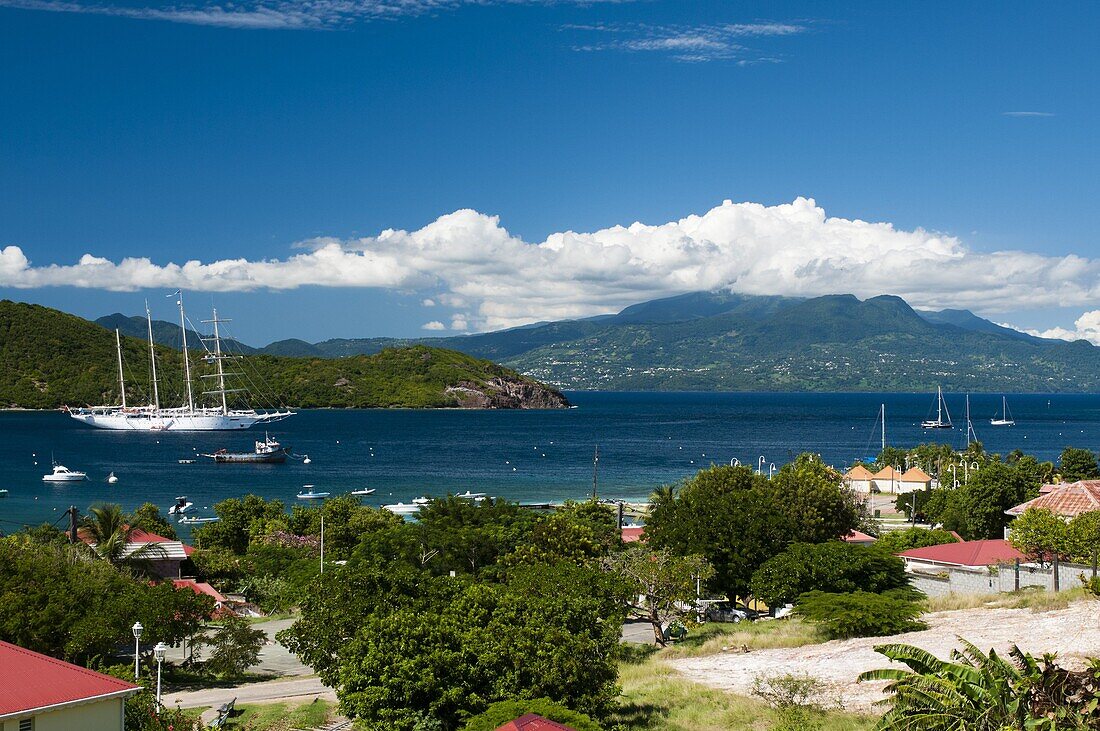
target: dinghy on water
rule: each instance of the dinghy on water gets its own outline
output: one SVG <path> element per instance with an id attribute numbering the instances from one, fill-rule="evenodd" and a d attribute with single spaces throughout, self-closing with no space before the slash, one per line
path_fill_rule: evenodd
<path id="1" fill-rule="evenodd" d="M 178 523 L 183 524 L 190 525 L 212 523 L 220 521 L 218 517 L 184 517 L 179 519 Z"/>
<path id="2" fill-rule="evenodd" d="M 174 505 L 170 507 L 168 511 L 169 515 L 181 515 L 189 511 L 193 508 L 193 503 L 187 500 L 187 496 L 178 496 Z"/>
<path id="3" fill-rule="evenodd" d="M 455 496 L 457 498 L 470 500 L 474 502 L 479 502 L 484 501 L 487 497 L 487 493 L 474 493 L 468 490 L 466 492 Z"/>
<path id="4" fill-rule="evenodd" d="M 354 496 L 368 496 L 373 494 L 376 492 L 376 488 L 362 488 L 364 489 L 353 490 L 350 494 Z"/>
<path id="5" fill-rule="evenodd" d="M 118 482 L 119 479 L 112 470 L 109 474 L 106 481 L 110 484 L 114 484 Z"/>
<path id="6" fill-rule="evenodd" d="M 316 492 L 314 489 L 315 485 L 304 485 L 303 490 L 296 495 L 297 499 L 308 500 L 323 499 L 330 496 L 330 492 Z"/>

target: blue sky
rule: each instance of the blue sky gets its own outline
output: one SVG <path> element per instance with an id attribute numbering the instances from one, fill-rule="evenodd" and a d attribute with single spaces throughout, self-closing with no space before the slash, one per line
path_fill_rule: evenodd
<path id="1" fill-rule="evenodd" d="M 610 310 L 654 296 L 722 285 L 750 292 L 900 294 L 921 307 L 967 306 L 1000 322 L 1091 337 L 1100 331 L 1096 240 L 1098 68 L 1094 39 L 1100 4 L 768 3 L 647 0 L 631 2 L 384 0 L 314 3 L 305 15 L 294 3 L 241 1 L 233 5 L 0 1 L 0 248 L 9 247 L 0 263 L 0 296 L 57 306 L 84 316 L 141 311 L 141 300 L 184 285 L 196 307 L 214 301 L 236 318 L 236 332 L 244 341 L 458 332 Z M 164 268 L 190 260 L 212 267 L 191 274 Z M 626 234 L 609 229 L 638 221 L 653 227 Z M 811 220 L 817 209 L 848 226 Z M 765 206 L 746 210 L 721 206 L 724 200 Z M 149 266 L 123 266 L 127 257 L 148 257 Z M 868 235 L 854 220 L 884 224 Z M 671 225 L 696 214 L 704 223 Z"/>

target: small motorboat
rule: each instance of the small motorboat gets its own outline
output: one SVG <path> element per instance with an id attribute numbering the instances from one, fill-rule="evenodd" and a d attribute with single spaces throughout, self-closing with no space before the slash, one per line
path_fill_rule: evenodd
<path id="1" fill-rule="evenodd" d="M 118 483 L 119 479 L 112 470 L 109 474 L 106 481 L 111 484 Z"/>
<path id="2" fill-rule="evenodd" d="M 479 502 L 484 501 L 487 497 L 487 493 L 474 493 L 468 490 L 466 492 L 455 496 L 457 498 L 471 500 L 475 502 Z"/>
<path id="3" fill-rule="evenodd" d="M 9 493 L 9 490 L 0 488 L 0 498 L 6 497 Z"/>
<path id="4" fill-rule="evenodd" d="M 330 496 L 330 492 L 316 492 L 313 485 L 304 485 L 303 490 L 296 495 L 297 499 L 306 500 L 323 499 Z"/>
<path id="5" fill-rule="evenodd" d="M 54 463 L 52 473 L 42 477 L 42 480 L 48 482 L 69 482 L 86 480 L 87 476 L 85 472 L 70 470 L 66 467 L 60 464 Z"/>
<path id="6" fill-rule="evenodd" d="M 395 504 L 384 505 L 383 508 L 384 509 L 398 515 L 412 515 L 418 513 L 422 506 L 421 504 L 412 503 L 408 504 L 400 502 Z"/>
<path id="7" fill-rule="evenodd" d="M 431 499 L 427 497 L 421 496 L 422 497 L 415 498 L 411 501 L 413 504 L 421 506 L 428 505 L 431 501 Z"/>
<path id="8" fill-rule="evenodd" d="M 197 461 L 194 459 L 179 459 L 178 462 L 179 464 L 184 465 L 194 464 Z"/>
<path id="9" fill-rule="evenodd" d="M 174 505 L 170 507 L 168 511 L 169 515 L 181 515 L 187 512 L 193 508 L 193 503 L 187 500 L 187 496 L 178 496 Z"/>
<path id="10" fill-rule="evenodd" d="M 367 496 L 375 493 L 377 488 L 362 488 L 364 489 L 353 490 L 350 494 L 354 496 Z"/>

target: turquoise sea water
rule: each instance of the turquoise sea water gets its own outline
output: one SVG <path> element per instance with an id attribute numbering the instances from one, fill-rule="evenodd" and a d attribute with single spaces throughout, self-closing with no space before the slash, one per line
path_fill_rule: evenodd
<path id="1" fill-rule="evenodd" d="M 923 432 L 917 423 L 928 414 L 934 396 L 918 394 L 577 393 L 567 394 L 578 408 L 554 411 L 369 410 L 351 411 L 309 410 L 275 426 L 270 433 L 312 462 L 290 461 L 283 465 L 216 465 L 199 457 L 194 465 L 180 465 L 177 460 L 222 447 L 246 451 L 263 432 L 151 433 L 110 432 L 85 427 L 57 412 L 0 412 L 0 486 L 10 491 L 0 502 L 0 529 L 7 533 L 25 523 L 54 522 L 70 504 L 83 510 L 96 501 L 120 502 L 127 510 L 149 500 L 167 510 L 176 495 L 187 495 L 205 516 L 217 500 L 252 492 L 292 504 L 303 483 L 336 494 L 367 486 L 378 490 L 363 502 L 373 504 L 472 490 L 529 503 L 583 498 L 591 493 L 593 449 L 600 444 L 599 487 L 602 496 L 640 498 L 661 484 L 681 479 L 703 466 L 736 460 L 756 466 L 759 456 L 778 467 L 801 451 L 813 451 L 837 466 L 878 453 L 879 442 L 877 415 L 880 403 L 886 403 L 888 442 L 899 447 L 933 440 L 965 445 L 964 397 L 947 395 L 956 430 Z M 972 395 L 971 410 L 975 429 L 988 450 L 1004 453 L 1018 447 L 1043 459 L 1055 459 L 1065 445 L 1097 448 L 1100 441 L 1100 395 L 1028 395 L 1009 395 L 1009 406 L 1019 426 L 994 428 L 988 422 L 1000 409 L 1000 395 Z M 40 480 L 50 467 L 51 453 L 61 464 L 90 474 L 87 482 L 51 485 Z M 111 470 L 121 479 L 114 485 L 104 481 Z"/>

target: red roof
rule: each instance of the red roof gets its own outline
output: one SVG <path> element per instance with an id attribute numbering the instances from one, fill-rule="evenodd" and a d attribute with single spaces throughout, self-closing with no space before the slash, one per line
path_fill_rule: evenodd
<path id="1" fill-rule="evenodd" d="M 634 526 L 630 527 L 623 527 L 621 534 L 621 539 L 623 543 L 628 543 L 640 541 L 643 537 L 644 531 L 644 526 Z"/>
<path id="2" fill-rule="evenodd" d="M 869 535 L 857 530 L 853 530 L 841 539 L 844 541 L 850 543 L 872 543 L 876 541 L 875 537 Z"/>
<path id="3" fill-rule="evenodd" d="M 154 533 L 148 532 L 140 528 L 136 528 L 131 531 L 129 543 L 135 544 L 158 543 L 180 543 L 186 556 L 190 556 L 195 549 L 193 547 L 183 543 L 177 539 L 167 538 Z M 91 546 L 94 542 L 87 527 L 79 527 L 77 532 L 78 538 Z M 70 531 L 66 531 L 67 536 Z"/>
<path id="4" fill-rule="evenodd" d="M 1017 559 L 1026 560 L 1025 555 L 1013 547 L 1005 539 L 990 539 L 937 545 L 911 549 L 898 554 L 901 557 L 924 561 L 965 566 L 980 567 L 1013 562 Z"/>
<path id="5" fill-rule="evenodd" d="M 1100 480 L 1085 480 L 1061 485 L 1032 500 L 1013 507 L 1005 511 L 1009 515 L 1019 515 L 1029 508 L 1045 508 L 1062 517 L 1075 517 L 1080 514 L 1100 510 Z"/>
<path id="6" fill-rule="evenodd" d="M 5 642 L 0 641 L 0 704 L 0 719 L 29 711 L 100 698 L 126 696 L 140 689 L 136 685 Z"/>
<path id="7" fill-rule="evenodd" d="M 497 728 L 496 731 L 575 731 L 572 727 L 550 720 L 536 714 L 527 714 Z"/>
<path id="8" fill-rule="evenodd" d="M 194 579 L 173 579 L 173 584 L 178 589 L 189 588 L 197 594 L 204 594 L 209 596 L 219 603 L 225 603 L 227 598 L 209 584 L 204 582 L 199 582 Z"/>

